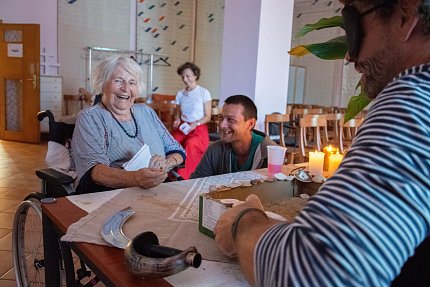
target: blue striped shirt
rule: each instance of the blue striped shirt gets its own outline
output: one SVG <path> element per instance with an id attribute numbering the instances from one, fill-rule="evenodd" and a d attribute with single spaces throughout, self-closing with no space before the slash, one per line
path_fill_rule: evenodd
<path id="1" fill-rule="evenodd" d="M 131 138 L 126 135 L 110 113 L 99 104 L 98 104 L 80 112 L 78 115 L 72 141 L 72 155 L 75 163 L 79 181 L 86 171 L 97 164 L 102 164 L 114 167 L 122 167 L 122 164 L 131 159 L 140 149 L 146 143 L 149 147 L 152 155 L 158 154 L 164 156 L 176 152 L 181 154 L 185 159 L 185 152 L 181 145 L 173 138 L 152 109 L 144 104 L 133 104 L 133 112 L 139 131 L 136 138 Z M 123 122 L 120 123 L 130 134 L 134 134 L 135 130 L 134 120 Z"/>
<path id="2" fill-rule="evenodd" d="M 388 286 L 400 272 L 408 257 L 412 256 L 416 247 L 429 235 L 430 215 L 430 65 L 422 65 L 407 70 L 395 78 L 376 98 L 351 147 L 335 175 L 328 180 L 308 203 L 292 224 L 277 224 L 269 229 L 260 239 L 255 250 L 255 280 L 259 286 Z"/>

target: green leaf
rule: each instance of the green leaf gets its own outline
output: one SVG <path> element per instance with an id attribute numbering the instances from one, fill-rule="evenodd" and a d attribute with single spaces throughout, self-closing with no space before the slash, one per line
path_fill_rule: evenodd
<path id="1" fill-rule="evenodd" d="M 348 103 L 347 108 L 345 114 L 344 121 L 345 123 L 356 116 L 362 111 L 363 111 L 366 106 L 368 106 L 371 101 L 365 94 L 362 90 L 359 95 L 351 97 Z"/>
<path id="2" fill-rule="evenodd" d="M 335 17 L 327 18 L 323 18 L 318 21 L 315 23 L 311 24 L 307 24 L 300 29 L 295 36 L 297 38 L 301 37 L 312 31 L 317 30 L 328 28 L 337 27 L 342 27 L 343 25 L 343 21 L 342 16 L 333 16 Z"/>
<path id="3" fill-rule="evenodd" d="M 309 52 L 322 59 L 329 60 L 339 59 L 343 59 L 347 51 L 346 38 L 345 36 L 341 36 L 332 39 L 326 42 L 304 45 L 300 45 L 292 49 L 288 54 L 300 57 L 309 54 L 303 50 L 305 50 Z"/>

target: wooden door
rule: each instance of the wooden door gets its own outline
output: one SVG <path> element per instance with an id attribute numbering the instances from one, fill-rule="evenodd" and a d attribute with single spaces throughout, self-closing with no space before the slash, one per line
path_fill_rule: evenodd
<path id="1" fill-rule="evenodd" d="M 37 143 L 40 141 L 40 125 L 37 120 L 36 116 L 40 108 L 40 27 L 36 24 L 3 24 L 0 24 L 0 139 L 7 140 Z"/>

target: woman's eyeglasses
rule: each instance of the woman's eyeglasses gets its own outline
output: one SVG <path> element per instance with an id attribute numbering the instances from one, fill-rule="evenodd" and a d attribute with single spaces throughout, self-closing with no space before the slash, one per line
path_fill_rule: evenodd
<path id="1" fill-rule="evenodd" d="M 117 87 L 121 87 L 126 83 L 129 85 L 127 86 L 133 87 L 137 85 L 136 81 L 133 80 L 127 81 L 123 79 L 119 78 L 114 78 L 113 80 L 112 78 L 112 83 Z"/>
<path id="2" fill-rule="evenodd" d="M 354 57 L 358 55 L 362 33 L 360 23 L 360 18 L 369 14 L 375 11 L 393 0 L 387 0 L 361 13 L 358 12 L 353 6 L 347 5 L 343 8 L 342 12 L 344 31 L 345 29 L 348 50 L 348 54 L 352 57 Z"/>

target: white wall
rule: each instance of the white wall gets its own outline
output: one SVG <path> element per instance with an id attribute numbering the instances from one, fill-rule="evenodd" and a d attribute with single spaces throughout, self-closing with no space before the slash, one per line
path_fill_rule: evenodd
<path id="1" fill-rule="evenodd" d="M 291 48 L 293 0 L 268 0 L 262 1 L 260 22 L 257 68 L 257 76 L 255 92 L 255 103 L 258 109 L 258 127 L 264 131 L 264 115 L 275 112 L 286 113 L 286 105 L 287 101 L 290 57 L 287 51 Z"/>
<path id="2" fill-rule="evenodd" d="M 41 53 L 45 52 L 48 56 L 46 60 L 50 63 L 54 64 L 58 62 L 57 39 L 57 0 L 44 0 L 40 1 L 28 0 L 0 0 L 0 18 L 5 23 L 34 24 L 40 24 L 40 49 Z M 52 66 L 47 69 L 46 74 L 57 74 L 58 70 L 55 66 Z"/>
<path id="3" fill-rule="evenodd" d="M 222 102 L 228 97 L 235 94 L 245 94 L 254 100 L 255 94 L 255 89 L 258 49 L 258 42 L 260 19 L 261 1 L 257 0 L 226 0 L 224 14 L 224 26 L 221 73 L 220 94 L 220 102 Z"/>
<path id="4" fill-rule="evenodd" d="M 61 63 L 60 73 L 63 77 L 63 94 L 78 94 L 78 88 L 83 87 L 89 89 L 89 74 L 87 70 L 88 64 L 88 52 L 87 47 L 99 47 L 126 50 L 130 49 L 130 10 L 132 0 L 93 0 L 89 1 L 77 1 L 71 4 L 66 1 L 60 1 L 58 7 L 58 23 L 59 41 L 58 46 Z M 100 60 L 110 55 L 105 55 L 101 58 L 99 53 L 93 53 L 92 61 L 95 66 Z"/>
<path id="5" fill-rule="evenodd" d="M 225 5 L 221 84 L 221 103 L 228 97 L 235 94 L 245 94 L 255 101 L 258 111 L 258 117 L 257 128 L 263 129 L 264 116 L 269 113 L 278 112 L 285 113 L 288 87 L 289 61 L 289 56 L 287 52 L 291 46 L 291 36 L 293 8 L 293 0 L 269 0 L 263 1 L 251 0 L 226 0 Z"/>

